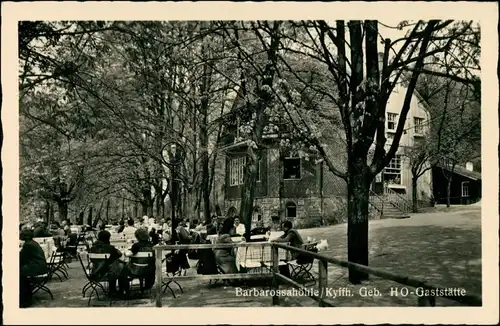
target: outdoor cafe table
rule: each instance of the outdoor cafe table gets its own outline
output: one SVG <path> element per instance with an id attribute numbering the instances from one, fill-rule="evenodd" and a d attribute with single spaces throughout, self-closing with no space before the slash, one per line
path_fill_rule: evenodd
<path id="1" fill-rule="evenodd" d="M 207 235 L 207 240 L 208 240 L 213 244 L 215 244 L 217 240 L 218 236 L 217 234 L 213 234 L 211 235 Z"/>
<path id="2" fill-rule="evenodd" d="M 254 242 L 254 244 L 262 244 L 262 246 L 258 246 L 235 248 L 236 258 L 236 265 L 239 271 L 242 267 L 248 270 L 259 271 L 262 267 L 262 263 L 271 264 L 272 260 L 271 246 L 270 246 L 268 240 L 263 242 Z M 278 260 L 281 262 L 280 265 L 289 260 L 290 256 L 289 252 L 284 249 L 278 249 Z"/>
<path id="3" fill-rule="evenodd" d="M 42 248 L 44 252 L 47 259 L 51 256 L 53 252 L 57 250 L 54 239 L 51 237 L 45 237 L 41 238 L 33 238 L 33 240 L 37 242 Z"/>

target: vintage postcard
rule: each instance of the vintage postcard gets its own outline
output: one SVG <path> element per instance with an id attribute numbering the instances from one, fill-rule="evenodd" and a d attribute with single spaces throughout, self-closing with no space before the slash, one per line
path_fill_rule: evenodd
<path id="1" fill-rule="evenodd" d="M 497 4 L 457 2 L 312 3 L 158 2 L 42 2 L 2 2 L 2 41 L 3 215 L 4 323 L 13 324 L 368 324 L 380 323 L 469 324 L 498 323 L 498 221 L 498 15 Z"/>

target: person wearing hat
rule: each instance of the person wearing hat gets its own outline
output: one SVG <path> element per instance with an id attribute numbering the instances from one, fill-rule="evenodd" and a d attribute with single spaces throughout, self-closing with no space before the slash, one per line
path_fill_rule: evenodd
<path id="1" fill-rule="evenodd" d="M 40 245 L 35 241 L 33 240 L 34 235 L 33 230 L 25 229 L 20 232 L 20 240 L 24 241 L 20 254 L 20 307 L 29 307 L 32 302 L 32 290 L 29 278 L 30 277 L 41 275 L 48 273 L 48 268 L 44 252 Z"/>
<path id="2" fill-rule="evenodd" d="M 147 230 L 148 229 L 140 228 L 135 231 L 135 235 L 137 242 L 133 244 L 129 251 L 125 254 L 130 257 L 135 255 L 140 252 L 152 252 L 152 258 L 137 258 L 137 265 L 133 264 L 130 260 L 128 266 L 128 271 L 129 275 L 137 277 L 144 279 L 144 289 L 150 289 L 153 285 L 155 281 L 155 264 L 154 255 L 153 244 L 150 240 L 149 234 Z M 137 266 L 139 265 L 146 265 L 144 266 Z"/>
<path id="3" fill-rule="evenodd" d="M 93 265 L 91 273 L 91 277 L 98 279 L 102 279 L 105 275 L 109 283 L 109 288 L 110 294 L 119 294 L 128 292 L 129 287 L 124 262 L 120 260 L 122 253 L 117 248 L 110 244 L 110 240 L 111 236 L 110 232 L 106 230 L 103 230 L 98 233 L 97 237 L 98 239 L 91 248 L 89 252 L 92 253 L 102 253 L 111 255 L 107 260 L 100 260 L 93 262 Z M 116 288 L 116 281 L 118 281 L 119 291 Z"/>
<path id="4" fill-rule="evenodd" d="M 34 238 L 51 237 L 52 237 L 52 233 L 50 233 L 47 229 L 47 225 L 45 222 L 41 221 L 38 221 L 33 231 L 33 234 Z"/>

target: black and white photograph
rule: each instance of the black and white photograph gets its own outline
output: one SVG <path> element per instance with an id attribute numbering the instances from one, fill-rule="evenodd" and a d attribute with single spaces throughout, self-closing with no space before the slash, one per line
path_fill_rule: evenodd
<path id="1" fill-rule="evenodd" d="M 489 253 L 487 264 L 485 249 L 498 250 L 498 113 L 498 80 L 491 70 L 487 90 L 483 70 L 496 67 L 498 35 L 485 35 L 486 21 L 478 15 L 440 13 L 444 18 L 398 14 L 376 17 L 365 10 L 354 19 L 334 10 L 296 18 L 239 19 L 239 15 L 153 18 L 100 14 L 62 15 L 57 19 L 18 14 L 12 46 L 17 48 L 17 61 L 10 62 L 14 75 L 1 80 L 17 91 L 8 108 L 4 102 L 2 115 L 11 114 L 15 129 L 4 120 L 3 176 L 16 179 L 4 187 L 4 202 L 11 210 L 2 232 L 11 244 L 4 247 L 18 268 L 6 280 L 12 289 L 10 307 L 20 315 L 44 312 L 46 320 L 56 321 L 59 308 L 73 308 L 86 319 L 86 308 L 110 318 L 121 308 L 143 308 L 129 322 L 178 308 L 262 308 L 271 316 L 274 308 L 310 307 L 310 320 L 296 310 L 301 322 L 313 323 L 325 313 L 332 324 L 341 308 L 414 308 L 415 323 L 443 307 L 484 309 L 498 303 L 498 279 L 485 284 L 485 275 L 498 275 L 498 251 Z M 209 322 L 196 310 L 190 310 L 203 324 Z M 391 322 L 389 310 L 377 320 Z M 484 315 L 498 318 L 498 307 Z M 248 309 L 246 323 L 257 317 Z M 350 322 L 363 322 L 350 312 Z M 453 13 L 453 4 L 440 4 Z M 496 45 L 485 48 L 485 39 Z M 486 67 L 484 57 L 494 60 Z"/>

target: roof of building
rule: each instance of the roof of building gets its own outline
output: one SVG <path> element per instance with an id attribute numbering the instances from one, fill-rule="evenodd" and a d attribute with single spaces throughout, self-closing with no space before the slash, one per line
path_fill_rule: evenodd
<path id="1" fill-rule="evenodd" d="M 481 180 L 481 174 L 480 172 L 467 170 L 466 168 L 457 165 L 454 169 L 453 173 L 463 176 L 472 180 L 477 181 Z M 443 165 L 439 165 L 440 168 L 445 169 L 449 171 L 452 170 L 448 167 Z"/>

